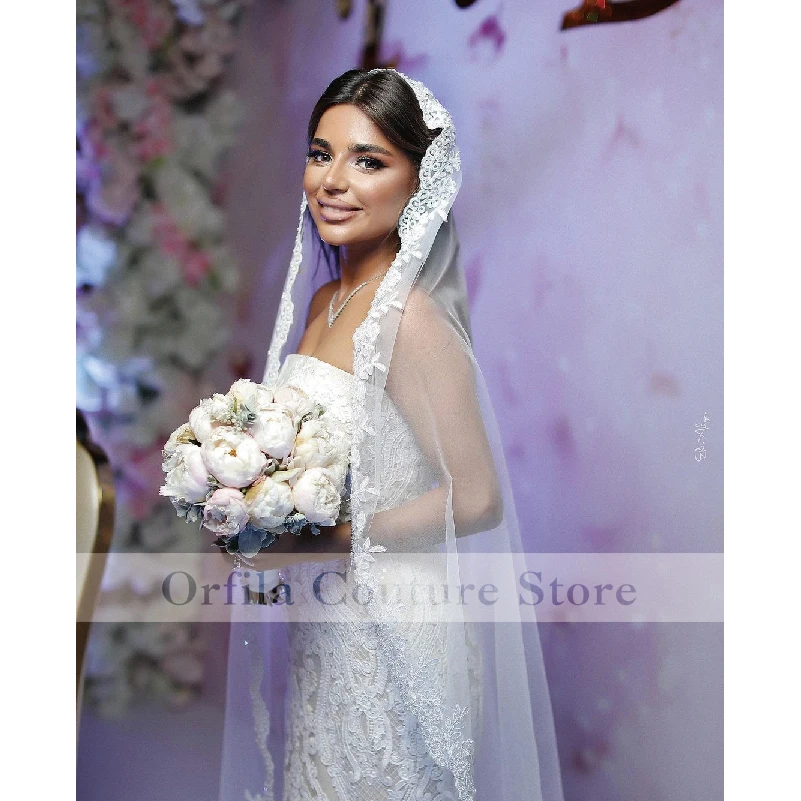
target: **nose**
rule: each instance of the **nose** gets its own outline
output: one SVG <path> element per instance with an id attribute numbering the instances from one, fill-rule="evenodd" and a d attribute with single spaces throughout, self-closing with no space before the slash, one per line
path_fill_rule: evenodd
<path id="1" fill-rule="evenodd" d="M 342 192 L 347 190 L 348 186 L 344 165 L 337 159 L 332 159 L 326 171 L 322 184 L 325 189 L 330 192 Z"/>

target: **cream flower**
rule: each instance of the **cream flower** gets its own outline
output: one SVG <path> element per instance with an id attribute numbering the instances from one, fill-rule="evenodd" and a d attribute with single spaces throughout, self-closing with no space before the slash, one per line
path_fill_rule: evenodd
<path id="1" fill-rule="evenodd" d="M 300 512 L 312 523 L 323 525 L 334 525 L 338 516 L 341 501 L 340 494 L 330 474 L 324 468 L 312 468 L 305 471 L 295 483 L 292 489 L 292 494 L 295 508 Z"/>
<path id="2" fill-rule="evenodd" d="M 239 533 L 244 529 L 248 521 L 248 511 L 244 496 L 239 490 L 228 487 L 223 487 L 214 492 L 205 506 L 203 515 L 205 527 L 215 533 L 229 537 Z"/>
<path id="3" fill-rule="evenodd" d="M 346 434 L 341 428 L 331 425 L 325 418 L 318 418 L 305 421 L 296 438 L 294 459 L 296 464 L 300 463 L 304 468 L 325 467 L 333 467 L 336 475 L 346 468 L 349 447 Z M 341 479 L 344 483 L 344 471 Z"/>
<path id="4" fill-rule="evenodd" d="M 219 426 L 213 430 L 201 449 L 206 466 L 219 482 L 229 487 L 241 488 L 249 485 L 258 478 L 266 464 L 266 458 L 253 438 L 248 434 L 229 426 Z"/>
<path id="5" fill-rule="evenodd" d="M 210 412 L 208 403 L 204 401 L 199 405 L 193 409 L 189 416 L 189 425 L 194 433 L 196 440 L 202 444 L 206 442 L 210 436 L 213 429 L 219 425 L 219 422 L 215 421 Z"/>
<path id="6" fill-rule="evenodd" d="M 175 467 L 177 463 L 174 459 L 171 461 L 175 454 L 179 445 L 184 444 L 194 444 L 195 435 L 190 425 L 186 423 L 173 431 L 165 445 L 163 451 L 163 468 L 165 472 L 169 471 Z"/>
<path id="7" fill-rule="evenodd" d="M 295 420 L 290 410 L 281 404 L 273 403 L 258 411 L 255 419 L 250 428 L 250 433 L 262 451 L 276 459 L 281 460 L 288 456 L 292 450 L 295 442 L 296 428 Z"/>
<path id="8" fill-rule="evenodd" d="M 254 412 L 267 407 L 273 402 L 273 389 L 262 384 L 256 383 L 248 379 L 238 379 L 231 387 L 227 395 Z"/>
<path id="9" fill-rule="evenodd" d="M 314 410 L 315 405 L 303 391 L 297 388 L 290 386 L 285 386 L 274 391 L 274 402 L 288 408 L 295 419 L 296 426 L 303 417 Z"/>
<path id="10" fill-rule="evenodd" d="M 209 489 L 208 478 L 208 472 L 200 448 L 192 444 L 178 444 L 165 462 L 165 466 L 169 466 L 165 485 L 158 490 L 162 496 L 172 497 L 192 503 L 197 503 L 204 500 Z"/>
<path id="11" fill-rule="evenodd" d="M 291 489 L 286 482 L 276 481 L 266 476 L 247 491 L 245 496 L 251 521 L 257 528 L 272 529 L 279 527 L 287 516 L 293 509 L 293 501 Z"/>

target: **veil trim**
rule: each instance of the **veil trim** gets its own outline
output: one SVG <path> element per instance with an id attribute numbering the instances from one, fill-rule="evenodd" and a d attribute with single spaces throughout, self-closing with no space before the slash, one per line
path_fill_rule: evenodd
<path id="1" fill-rule="evenodd" d="M 271 385 L 277 378 L 280 366 L 280 354 L 286 342 L 294 317 L 294 305 L 291 295 L 293 286 L 302 262 L 302 251 L 304 216 L 308 203 L 304 192 L 301 200 L 300 209 L 300 216 L 290 264 L 281 297 L 272 340 L 269 350 L 266 371 L 262 382 Z"/>

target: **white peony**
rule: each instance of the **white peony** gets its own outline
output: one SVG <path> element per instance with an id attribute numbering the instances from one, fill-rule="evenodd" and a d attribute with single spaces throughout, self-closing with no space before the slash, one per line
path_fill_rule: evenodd
<path id="1" fill-rule="evenodd" d="M 290 454 L 294 446 L 296 433 L 296 425 L 295 420 L 290 410 L 281 404 L 268 404 L 266 407 L 256 412 L 256 418 L 249 429 L 260 450 L 280 461 Z"/>
<path id="2" fill-rule="evenodd" d="M 336 470 L 337 476 L 341 470 L 346 468 L 349 446 L 345 432 L 340 428 L 330 424 L 325 418 L 317 418 L 305 421 L 298 433 L 295 444 L 294 463 L 302 465 L 306 469 L 316 467 L 330 467 L 339 466 L 340 470 Z M 341 480 L 344 482 L 344 473 Z"/>
<path id="3" fill-rule="evenodd" d="M 248 511 L 244 495 L 238 490 L 228 487 L 223 487 L 214 492 L 205 506 L 204 511 L 204 526 L 213 532 L 228 537 L 238 534 L 244 529 L 248 521 Z"/>
<path id="4" fill-rule="evenodd" d="M 165 445 L 163 451 L 163 468 L 166 473 L 177 465 L 177 461 L 175 456 L 178 446 L 184 444 L 194 444 L 195 435 L 189 424 L 185 423 L 173 431 Z"/>
<path id="5" fill-rule="evenodd" d="M 192 444 L 178 444 L 165 461 L 165 465 L 171 468 L 167 471 L 166 483 L 158 490 L 162 496 L 172 497 L 192 503 L 197 503 L 204 500 L 209 489 L 208 478 L 208 472 L 200 448 Z"/>
<path id="6" fill-rule="evenodd" d="M 251 521 L 257 528 L 272 529 L 281 525 L 288 514 L 293 511 L 293 505 L 292 491 L 286 482 L 276 481 L 266 476 L 249 490 L 245 496 Z"/>
<path id="7" fill-rule="evenodd" d="M 215 427 L 201 449 L 204 460 L 208 469 L 219 482 L 229 487 L 244 487 L 249 485 L 259 477 L 267 461 L 253 437 L 230 426 Z"/>
<path id="8" fill-rule="evenodd" d="M 341 500 L 339 491 L 328 471 L 322 468 L 312 468 L 305 471 L 295 483 L 292 489 L 292 494 L 295 508 L 304 515 L 312 523 L 323 525 L 334 525 L 338 516 Z"/>
<path id="9" fill-rule="evenodd" d="M 273 389 L 262 384 L 256 383 L 248 379 L 238 379 L 231 387 L 228 393 L 228 397 L 235 400 L 249 409 L 254 412 L 268 407 L 273 401 Z"/>
<path id="10" fill-rule="evenodd" d="M 315 405 L 303 391 L 291 386 L 285 386 L 274 391 L 274 402 L 288 408 L 295 419 L 297 425 L 304 416 L 314 410 Z"/>
<path id="11" fill-rule="evenodd" d="M 208 405 L 203 402 L 193 409 L 189 416 L 189 425 L 197 440 L 202 444 L 206 442 L 210 436 L 214 427 L 218 425 L 210 414 Z"/>
<path id="12" fill-rule="evenodd" d="M 339 489 L 340 494 L 344 491 L 349 462 L 342 460 L 332 463 L 322 468 L 328 473 L 336 487 Z"/>

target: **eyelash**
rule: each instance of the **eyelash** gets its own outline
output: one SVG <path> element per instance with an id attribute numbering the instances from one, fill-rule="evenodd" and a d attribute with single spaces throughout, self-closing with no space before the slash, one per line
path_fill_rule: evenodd
<path id="1" fill-rule="evenodd" d="M 386 165 L 378 159 L 367 156 L 360 156 L 356 161 L 357 164 L 362 161 L 367 162 L 371 162 L 372 166 L 365 164 L 364 169 L 371 171 L 376 171 L 385 167 Z M 311 159 L 317 163 L 322 163 L 316 160 L 316 156 L 321 156 L 330 157 L 327 152 L 317 149 L 310 149 L 307 154 L 307 161 Z"/>

